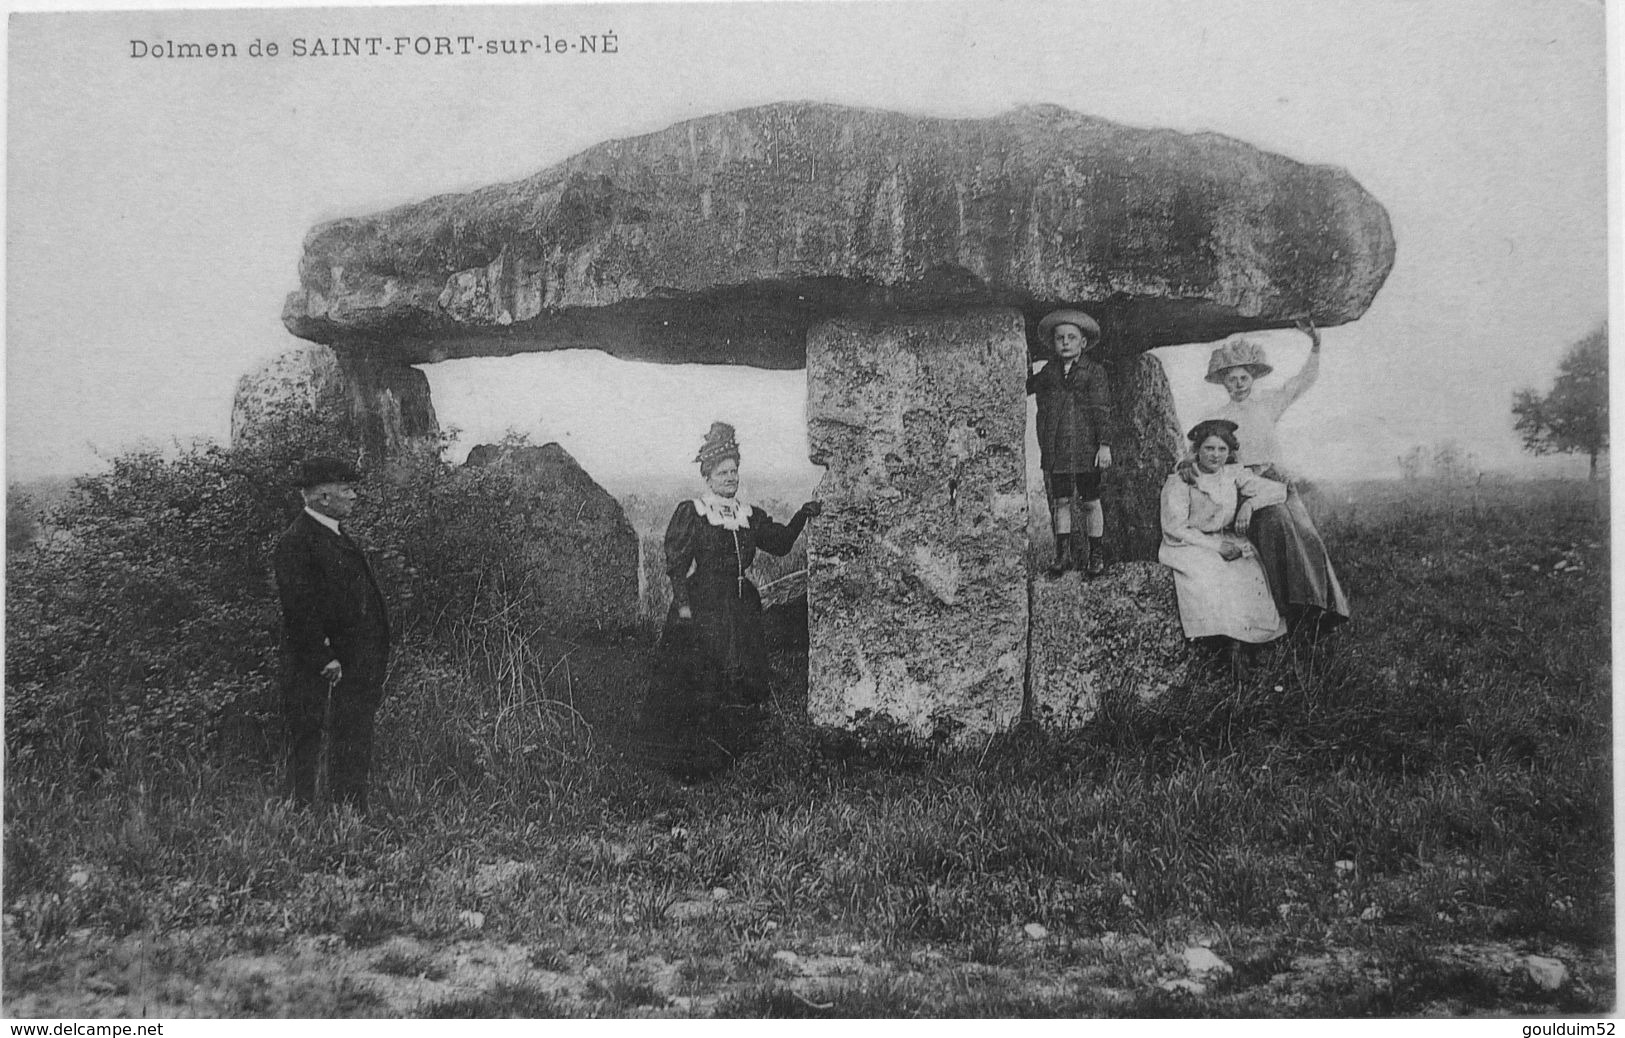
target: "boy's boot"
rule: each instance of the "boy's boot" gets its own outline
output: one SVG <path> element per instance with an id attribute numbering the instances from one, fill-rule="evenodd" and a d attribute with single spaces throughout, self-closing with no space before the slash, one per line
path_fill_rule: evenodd
<path id="1" fill-rule="evenodd" d="M 1057 580 L 1076 565 L 1073 552 L 1072 540 L 1074 535 L 1067 533 L 1059 533 L 1055 535 L 1056 547 L 1056 562 L 1045 574 L 1047 580 Z"/>
<path id="2" fill-rule="evenodd" d="M 1085 568 L 1081 559 L 1076 561 L 1075 565 L 1085 569 L 1086 578 L 1091 579 L 1104 575 L 1107 569 L 1103 539 L 1098 537 L 1089 537 L 1087 541 L 1088 545 L 1087 552 L 1088 558 Z"/>

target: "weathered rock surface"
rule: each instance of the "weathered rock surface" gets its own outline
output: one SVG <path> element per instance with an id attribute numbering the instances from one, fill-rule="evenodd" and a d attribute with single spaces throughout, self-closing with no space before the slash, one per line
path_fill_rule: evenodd
<path id="1" fill-rule="evenodd" d="M 1217 338 L 1234 331 L 1288 326 L 1301 314 L 1333 326 L 1363 314 L 1393 264 L 1393 240 L 1386 211 L 1343 170 L 1299 163 L 1223 136 L 1126 127 L 1045 104 L 983 119 L 946 119 L 812 103 L 781 103 L 698 118 L 645 136 L 602 143 L 525 180 L 320 225 L 310 233 L 283 320 L 292 333 L 315 341 L 376 349 L 401 362 L 588 346 L 635 359 L 801 367 L 809 327 L 845 314 L 985 305 L 1016 306 L 1033 322 L 1054 304 L 1088 305 L 1101 322 L 1112 353 Z"/>
<path id="2" fill-rule="evenodd" d="M 283 420 L 304 416 L 354 434 L 372 457 L 395 456 L 418 444 L 434 442 L 440 434 L 425 375 L 410 366 L 352 351 L 338 351 L 314 343 L 285 351 L 239 380 L 232 407 L 231 432 L 233 443 L 264 435 L 276 435 Z"/>
<path id="3" fill-rule="evenodd" d="M 815 462 L 829 466 L 819 491 L 826 513 L 809 526 L 809 712 L 816 723 L 846 724 L 868 711 L 886 714 L 918 734 L 996 731 L 1014 722 L 1021 709 L 1027 632 L 1026 509 L 1023 452 L 1026 351 L 1020 315 L 1013 311 L 985 311 L 882 321 L 845 320 L 814 328 L 808 343 L 809 435 Z"/>
<path id="4" fill-rule="evenodd" d="M 638 613 L 638 544 L 636 534 L 617 501 L 600 487 L 557 442 L 538 446 L 476 446 L 465 463 L 472 468 L 493 468 L 511 473 L 528 494 L 524 506 L 531 537 L 523 559 L 525 586 L 539 596 L 555 632 L 566 634 L 614 633 L 635 624 Z"/>
<path id="5" fill-rule="evenodd" d="M 1154 561 L 1115 564 L 1105 576 L 1085 583 L 1074 573 L 1054 582 L 1034 580 L 1031 593 L 1031 638 L 1028 664 L 1032 717 L 1039 722 L 1065 728 L 1079 727 L 1096 715 L 1103 698 L 1116 694 L 1148 701 L 1187 681 L 1192 659 L 1180 627 L 1171 570 Z"/>
<path id="6" fill-rule="evenodd" d="M 1119 560 L 1154 560 L 1161 540 L 1160 499 L 1162 485 L 1182 454 L 1183 438 L 1177 422 L 1172 395 L 1162 364 L 1155 356 L 1140 354 L 1107 361 L 1117 425 L 1112 467 L 1104 475 L 1101 499 L 1105 515 L 1105 539 L 1109 557 Z"/>
<path id="7" fill-rule="evenodd" d="M 1186 968 L 1190 974 L 1197 975 L 1217 974 L 1222 975 L 1233 973 L 1233 968 L 1209 948 L 1197 946 L 1185 948 L 1181 954 Z"/>

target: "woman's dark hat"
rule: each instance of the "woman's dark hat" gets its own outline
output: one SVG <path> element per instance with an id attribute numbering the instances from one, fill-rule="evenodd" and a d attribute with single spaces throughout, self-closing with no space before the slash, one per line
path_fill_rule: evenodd
<path id="1" fill-rule="evenodd" d="M 736 460 L 741 459 L 733 426 L 723 422 L 713 422 L 695 459 L 703 467 L 730 457 Z"/>
<path id="2" fill-rule="evenodd" d="M 315 456 L 302 461 L 296 474 L 296 486 L 301 489 L 307 489 L 325 484 L 336 483 L 359 483 L 362 479 L 362 474 L 353 464 L 338 458 L 327 456 Z"/>
<path id="3" fill-rule="evenodd" d="M 1187 433 L 1187 439 L 1192 443 L 1198 445 L 1209 436 L 1218 433 L 1228 434 L 1232 439 L 1239 427 L 1237 423 L 1223 419 L 1210 419 L 1200 422 Z"/>
<path id="4" fill-rule="evenodd" d="M 1052 312 L 1043 317 L 1039 323 L 1039 338 L 1045 343 L 1051 343 L 1055 327 L 1063 324 L 1071 324 L 1077 327 L 1091 346 L 1099 342 L 1101 335 L 1100 327 L 1094 319 L 1081 311 L 1072 309 L 1061 309 Z"/>

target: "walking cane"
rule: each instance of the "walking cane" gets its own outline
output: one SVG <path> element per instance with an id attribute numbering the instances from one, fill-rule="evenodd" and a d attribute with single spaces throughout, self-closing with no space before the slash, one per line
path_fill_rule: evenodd
<path id="1" fill-rule="evenodd" d="M 332 750 L 333 704 L 334 691 L 340 679 L 340 673 L 334 673 L 327 676 L 327 688 L 320 739 L 317 780 L 317 798 L 319 802 L 332 802 L 330 755 Z"/>

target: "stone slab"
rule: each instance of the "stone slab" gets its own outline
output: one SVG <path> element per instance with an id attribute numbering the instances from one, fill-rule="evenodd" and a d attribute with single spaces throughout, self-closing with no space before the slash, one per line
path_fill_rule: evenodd
<path id="1" fill-rule="evenodd" d="M 637 137 L 606 141 L 524 179 L 322 224 L 308 234 L 283 323 L 298 337 L 386 354 L 401 363 L 540 350 L 596 347 L 630 359 L 799 368 L 809 327 L 860 310 L 1015 306 L 1033 320 L 1057 303 L 1097 305 L 1109 340 L 1130 349 L 1217 339 L 1236 331 L 1287 327 L 1304 314 L 1327 326 L 1354 320 L 1367 309 L 1394 263 L 1394 241 L 1387 211 L 1344 170 L 1298 162 L 1229 137 L 1125 126 L 1052 105 L 1032 105 L 987 118 L 944 118 L 827 104 L 785 102 L 703 116 Z"/>
<path id="2" fill-rule="evenodd" d="M 514 506 L 523 514 L 529 533 L 522 558 L 515 560 L 524 570 L 525 586 L 539 595 L 552 631 L 576 637 L 617 634 L 634 626 L 638 618 L 639 539 L 620 505 L 557 442 L 536 446 L 480 445 L 471 450 L 465 465 L 470 468 L 491 468 L 509 473 L 525 494 Z"/>
<path id="3" fill-rule="evenodd" d="M 1021 315 L 1010 309 L 830 322 L 813 329 L 808 342 L 808 422 L 813 461 L 828 470 L 819 490 L 825 516 L 809 526 L 809 712 L 816 723 L 845 726 L 869 712 L 888 716 L 918 735 L 983 733 L 1007 727 L 1020 717 L 1026 656 L 1027 591 L 1024 453 L 1026 346 Z"/>
<path id="4" fill-rule="evenodd" d="M 1115 695 L 1148 701 L 1187 681 L 1193 660 L 1179 624 L 1172 571 L 1156 562 L 1116 563 L 1104 577 L 1085 582 L 1074 572 L 1056 581 L 1034 580 L 1031 593 L 1029 681 L 1033 719 L 1060 728 L 1079 728 L 1096 715 L 1103 700 Z"/>

